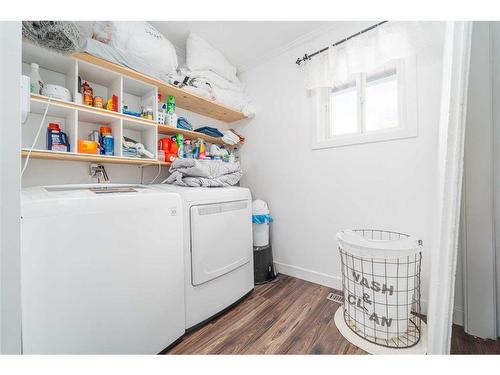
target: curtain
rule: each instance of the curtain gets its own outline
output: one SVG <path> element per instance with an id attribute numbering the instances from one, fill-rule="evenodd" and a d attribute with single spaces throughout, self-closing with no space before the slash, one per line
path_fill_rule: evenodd
<path id="1" fill-rule="evenodd" d="M 438 22 L 394 22 L 390 21 L 364 34 L 355 37 L 314 57 L 305 64 L 307 71 L 307 80 L 306 85 L 309 90 L 317 88 L 331 88 L 345 84 L 354 79 L 355 74 L 368 72 L 378 69 L 391 61 L 416 55 L 420 49 L 431 43 L 433 39 L 432 33 Z"/>

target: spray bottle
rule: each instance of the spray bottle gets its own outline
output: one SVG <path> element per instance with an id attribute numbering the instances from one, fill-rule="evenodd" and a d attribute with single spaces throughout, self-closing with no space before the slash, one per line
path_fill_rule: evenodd
<path id="1" fill-rule="evenodd" d="M 184 156 L 184 139 L 183 135 L 179 133 L 179 134 L 176 135 L 176 141 L 178 148 L 178 156 L 179 158 L 183 158 Z"/>

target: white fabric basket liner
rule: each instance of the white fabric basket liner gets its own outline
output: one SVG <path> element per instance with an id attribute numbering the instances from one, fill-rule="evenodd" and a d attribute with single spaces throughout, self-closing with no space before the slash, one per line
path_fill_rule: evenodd
<path id="1" fill-rule="evenodd" d="M 422 248 L 421 241 L 414 237 L 401 234 L 401 238 L 389 239 L 375 239 L 367 238 L 371 230 L 358 231 L 354 230 L 345 230 L 337 233 L 337 237 L 339 244 L 344 250 L 361 257 L 391 259 L 407 257 L 421 252 Z M 395 232 L 382 232 L 389 236 Z M 381 231 L 373 231 L 378 233 Z"/>

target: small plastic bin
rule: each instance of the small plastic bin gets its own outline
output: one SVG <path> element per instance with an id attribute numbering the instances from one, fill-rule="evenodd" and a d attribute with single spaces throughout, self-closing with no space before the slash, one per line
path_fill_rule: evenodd
<path id="1" fill-rule="evenodd" d="M 252 204 L 252 212 L 253 234 L 253 243 L 254 247 L 264 247 L 269 245 L 269 223 L 274 222 L 270 214 L 267 203 L 262 200 L 255 200 Z"/>

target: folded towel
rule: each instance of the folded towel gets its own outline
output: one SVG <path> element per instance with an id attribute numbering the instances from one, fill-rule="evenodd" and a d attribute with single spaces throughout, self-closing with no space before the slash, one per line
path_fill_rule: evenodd
<path id="1" fill-rule="evenodd" d="M 223 135 L 223 133 L 222 133 L 216 128 L 205 126 L 206 127 L 201 127 L 195 130 L 197 132 L 205 134 L 210 136 L 217 137 L 222 137 Z"/>
<path id="2" fill-rule="evenodd" d="M 232 145 L 238 144 L 240 141 L 240 139 L 238 135 L 237 135 L 233 132 L 229 130 L 225 130 L 227 131 L 222 131 L 223 135 L 223 140 L 224 142 L 229 144 Z"/>
<path id="3" fill-rule="evenodd" d="M 192 126 L 188 120 L 181 116 L 182 117 L 178 117 L 177 124 L 177 128 L 178 128 L 186 130 L 191 130 L 193 129 Z"/>

